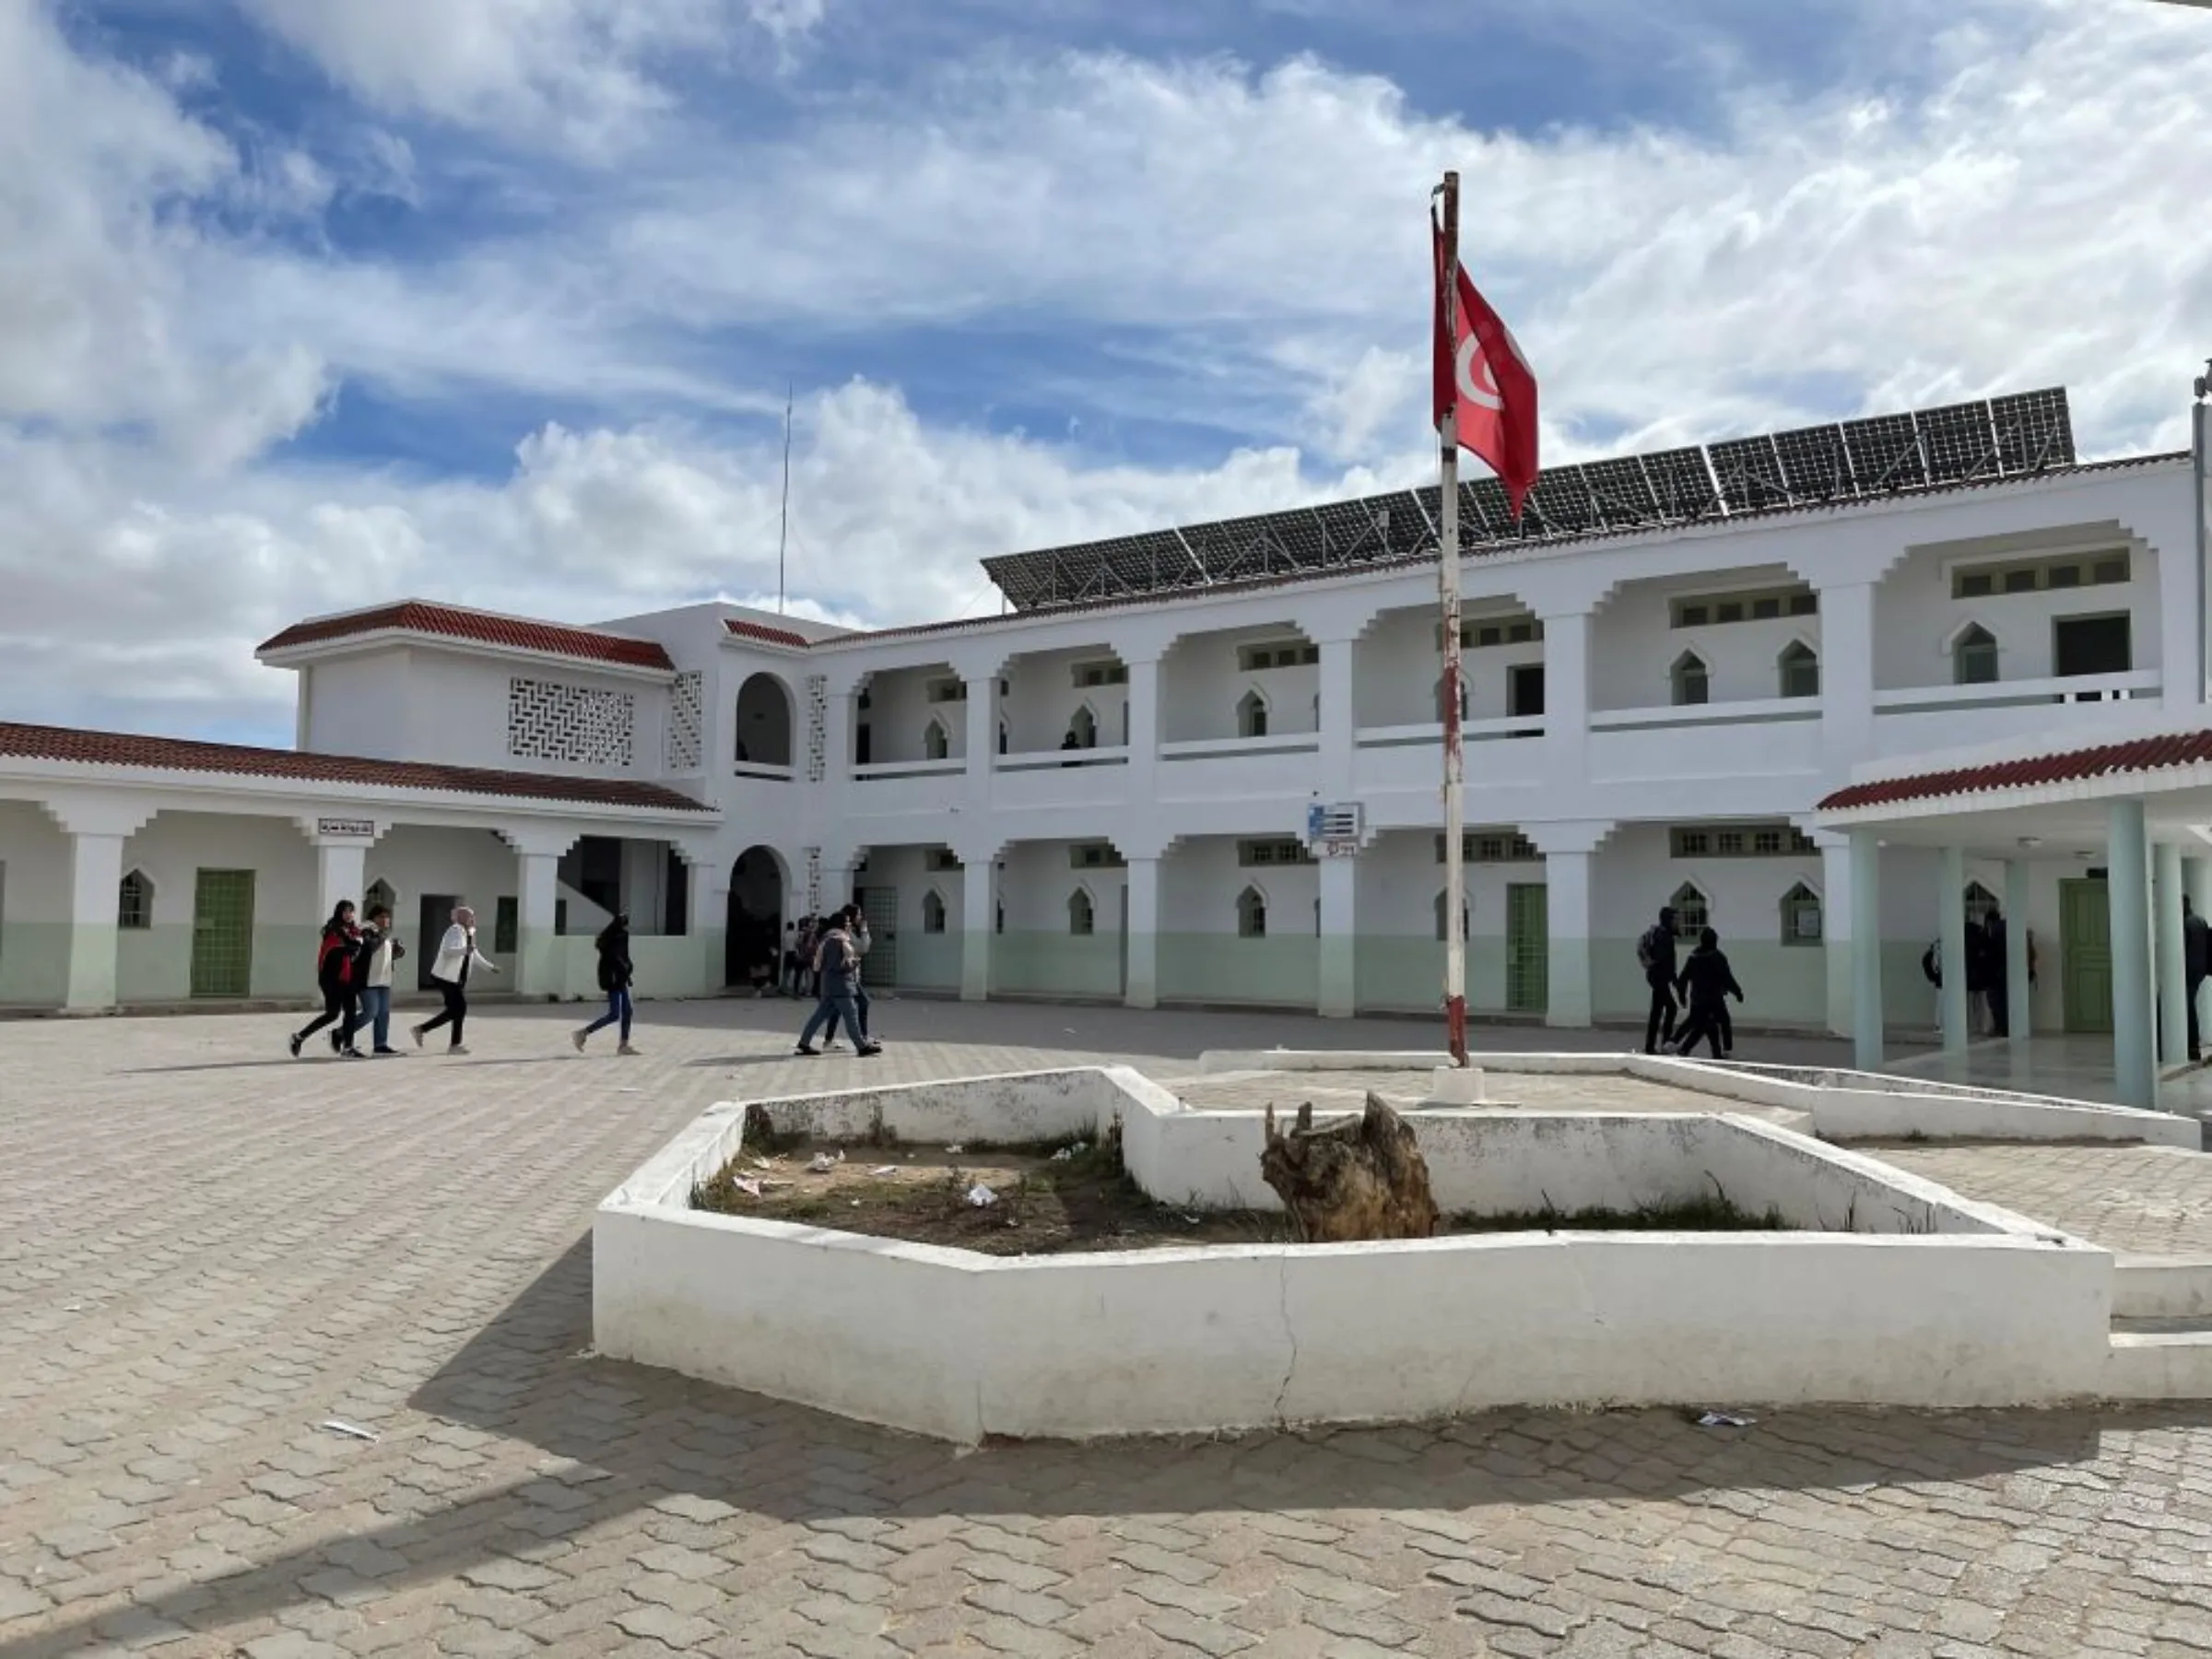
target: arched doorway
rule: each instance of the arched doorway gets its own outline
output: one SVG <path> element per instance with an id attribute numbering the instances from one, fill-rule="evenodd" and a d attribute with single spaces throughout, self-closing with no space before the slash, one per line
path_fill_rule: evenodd
<path id="1" fill-rule="evenodd" d="M 771 674 L 761 672 L 751 675 L 742 683 L 735 705 L 735 759 L 740 764 L 785 768 L 793 766 L 793 708 L 789 692 L 781 680 Z"/>
<path id="2" fill-rule="evenodd" d="M 757 844 L 741 853 L 733 866 L 729 887 L 725 944 L 725 985 L 747 986 L 764 981 L 772 986 L 780 974 L 788 881 L 782 861 L 771 848 Z"/>

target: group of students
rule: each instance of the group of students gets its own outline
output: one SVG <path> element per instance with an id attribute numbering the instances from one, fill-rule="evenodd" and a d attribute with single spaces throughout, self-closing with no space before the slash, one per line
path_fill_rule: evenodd
<path id="1" fill-rule="evenodd" d="M 869 1033 L 869 998 L 861 979 L 861 963 L 873 941 L 860 905 L 849 904 L 828 918 L 813 918 L 796 926 L 785 962 L 786 980 L 792 995 L 812 993 L 817 1004 L 804 1027 L 794 1053 L 810 1057 L 823 1052 L 813 1045 L 816 1035 L 827 1027 L 827 1046 L 834 1047 L 841 1020 L 852 1037 L 856 1055 L 866 1057 L 879 1053 L 881 1045 Z"/>
<path id="2" fill-rule="evenodd" d="M 1745 999 L 1713 927 L 1702 927 L 1696 947 L 1677 965 L 1677 911 L 1665 905 L 1637 943 L 1637 958 L 1652 994 L 1643 1053 L 1657 1053 L 1663 1046 L 1680 1055 L 1688 1055 L 1702 1040 L 1716 1061 L 1733 1051 L 1733 1025 L 1725 1000 L 1732 995 L 1739 1003 Z M 1685 1010 L 1677 1027 L 1677 1008 Z"/>
<path id="3" fill-rule="evenodd" d="M 358 1059 L 399 1053 L 389 1042 L 394 966 L 407 954 L 394 930 L 390 910 L 379 904 L 360 922 L 353 900 L 340 900 L 320 932 L 317 952 L 316 983 L 324 1002 L 323 1011 L 288 1040 L 294 1059 L 316 1032 L 330 1027 L 330 1047 L 338 1057 Z M 476 912 L 466 905 L 454 907 L 429 973 L 444 1005 L 439 1014 L 409 1029 L 418 1049 L 431 1031 L 447 1030 L 449 1055 L 464 1055 L 468 985 L 476 970 L 498 973 L 498 965 L 478 951 Z M 580 1053 L 593 1033 L 611 1024 L 620 1024 L 618 1053 L 632 1056 L 640 1052 L 630 1044 L 633 974 L 627 914 L 617 914 L 597 937 L 599 987 L 609 997 L 606 1014 L 571 1035 Z M 364 1029 L 371 1034 L 371 1049 L 365 1054 L 356 1041 Z"/>

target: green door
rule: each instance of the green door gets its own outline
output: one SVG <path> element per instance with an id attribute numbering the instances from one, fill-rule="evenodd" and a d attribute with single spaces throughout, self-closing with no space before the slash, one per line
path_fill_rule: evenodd
<path id="1" fill-rule="evenodd" d="M 191 973 L 191 994 L 196 997 L 244 997 L 250 993 L 255 877 L 254 871 L 202 869 L 197 872 Z"/>
<path id="2" fill-rule="evenodd" d="M 1547 888 L 1542 884 L 1512 884 L 1507 887 L 1506 972 L 1506 1006 L 1512 1012 L 1543 1013 L 1547 1007 Z"/>
<path id="3" fill-rule="evenodd" d="M 2062 975 L 2064 1000 L 2064 1028 L 2067 1032 L 2109 1033 L 2112 1030 L 2112 994 L 2108 884 L 2097 879 L 2066 879 L 2060 882 Z"/>

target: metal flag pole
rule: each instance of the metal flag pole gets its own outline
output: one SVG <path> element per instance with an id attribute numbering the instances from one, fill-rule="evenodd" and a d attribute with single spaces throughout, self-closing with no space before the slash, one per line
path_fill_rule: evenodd
<path id="1" fill-rule="evenodd" d="M 1439 582 L 1443 658 L 1442 693 L 1446 972 L 1445 1001 L 1448 1048 L 1455 1065 L 1467 1064 L 1464 842 L 1464 766 L 1461 716 L 1462 654 L 1457 482 L 1457 432 L 1458 242 L 1459 174 L 1447 171 L 1441 183 L 1442 257 L 1441 269 L 1443 345 L 1453 355 L 1449 387 L 1438 429 L 1441 476 Z"/>
<path id="2" fill-rule="evenodd" d="M 785 418 L 779 543 L 779 585 L 778 606 L 779 616 L 785 613 L 785 579 L 792 436 L 792 417 L 795 385 L 794 382 L 787 383 L 787 399 Z"/>

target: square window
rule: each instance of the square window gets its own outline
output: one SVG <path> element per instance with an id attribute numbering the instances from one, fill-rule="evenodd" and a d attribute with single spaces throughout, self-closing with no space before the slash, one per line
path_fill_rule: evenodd
<path id="1" fill-rule="evenodd" d="M 1533 626 L 1525 622 L 1513 624 L 1508 630 L 1507 637 L 1510 642 L 1520 643 L 1532 641 L 1534 635 Z"/>
<path id="2" fill-rule="evenodd" d="M 1479 646 L 1496 646 L 1501 643 L 1501 631 L 1497 626 L 1488 626 L 1477 629 L 1476 642 Z"/>
<path id="3" fill-rule="evenodd" d="M 1753 850 L 1760 855 L 1778 855 L 1783 850 L 1783 838 L 1780 830 L 1761 830 L 1754 832 Z"/>
<path id="4" fill-rule="evenodd" d="M 1686 605 L 1679 606 L 1678 617 L 1678 625 L 1684 627 L 1698 627 L 1706 625 L 1709 620 L 1709 608 L 1702 605 Z"/>
<path id="5" fill-rule="evenodd" d="M 1794 617 L 1818 614 L 1818 594 L 1813 593 L 1791 594 L 1788 606 L 1789 614 Z"/>
<path id="6" fill-rule="evenodd" d="M 1752 615 L 1755 619 L 1772 619 L 1782 616 L 1782 601 L 1778 598 L 1762 598 L 1753 602 Z"/>
<path id="7" fill-rule="evenodd" d="M 2124 557 L 2101 559 L 2095 563 L 2092 574 L 2094 582 L 2100 585 L 2124 583 L 2128 581 L 2128 560 Z"/>
<path id="8" fill-rule="evenodd" d="M 1739 622 L 1744 619 L 1744 605 L 1739 601 L 1720 603 L 1714 609 L 1714 618 L 1717 623 L 1724 624 Z"/>
<path id="9" fill-rule="evenodd" d="M 2039 573 L 2034 568 L 2006 571 L 2003 578 L 2004 590 L 2007 594 L 2036 591 Z"/>
<path id="10" fill-rule="evenodd" d="M 1717 854 L 1724 856 L 1735 856 L 1742 854 L 1745 849 L 1744 834 L 1738 830 L 1722 830 L 1714 837 L 1714 850 Z"/>
<path id="11" fill-rule="evenodd" d="M 1955 591 L 1958 597 L 1967 598 L 1990 596 L 1994 591 L 1993 576 L 1986 572 L 1961 573 L 1958 579 Z"/>
<path id="12" fill-rule="evenodd" d="M 2049 570 L 2049 585 L 2054 589 L 2075 588 L 2081 585 L 2082 568 L 2076 564 L 2055 564 Z"/>

